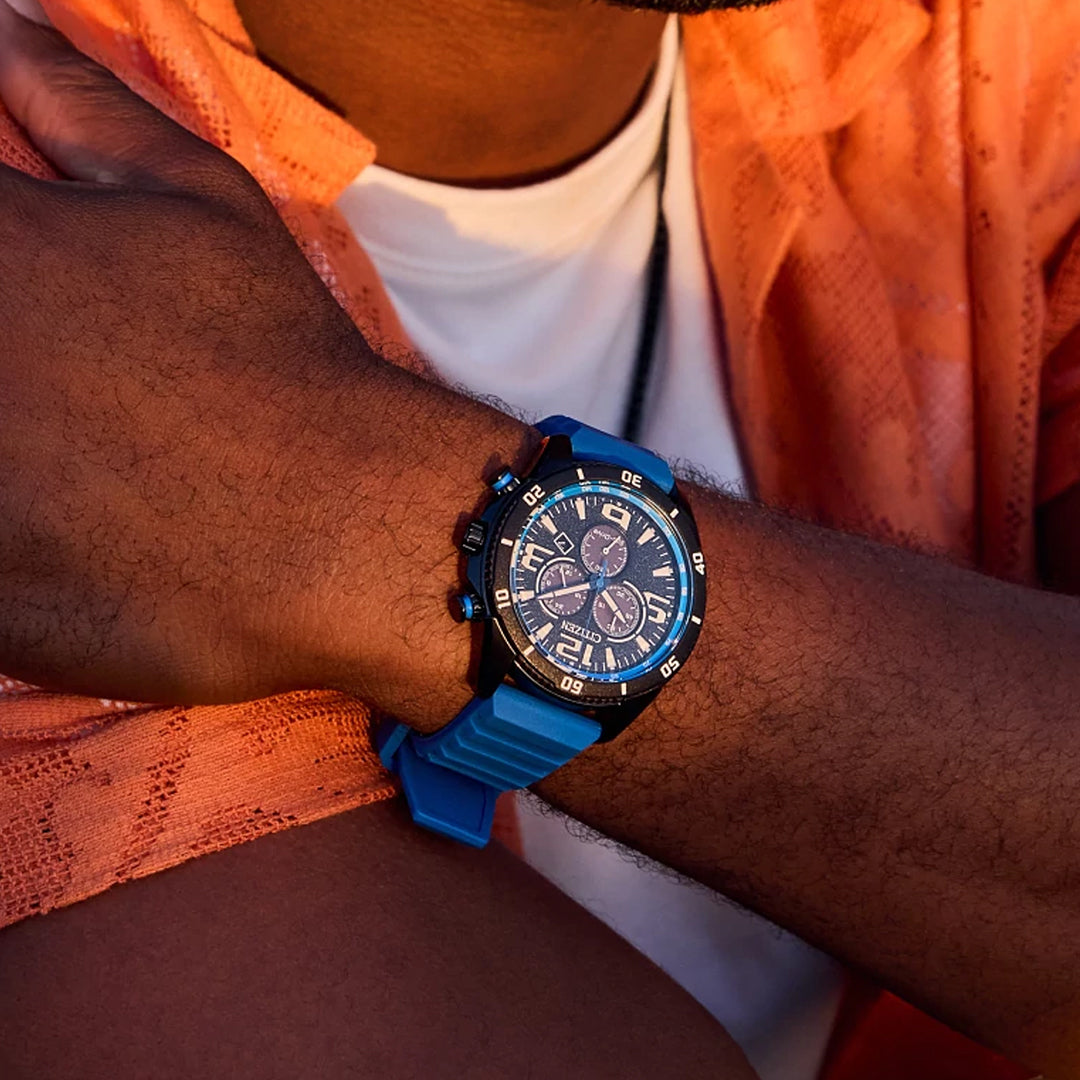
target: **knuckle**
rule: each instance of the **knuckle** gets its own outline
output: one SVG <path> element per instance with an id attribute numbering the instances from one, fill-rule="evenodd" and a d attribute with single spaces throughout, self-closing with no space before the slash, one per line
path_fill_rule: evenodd
<path id="1" fill-rule="evenodd" d="M 113 74 L 89 57 L 69 47 L 50 49 L 45 75 L 37 84 L 41 89 L 41 101 L 51 104 L 61 97 L 74 97 L 82 106 L 90 108 L 115 107 L 117 93 L 124 88 Z"/>

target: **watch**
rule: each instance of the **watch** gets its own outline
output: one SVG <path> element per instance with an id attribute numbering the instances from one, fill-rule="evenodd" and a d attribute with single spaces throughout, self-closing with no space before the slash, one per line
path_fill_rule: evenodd
<path id="1" fill-rule="evenodd" d="M 495 498 L 479 518 L 468 524 L 462 541 L 468 586 L 457 599 L 464 620 L 484 623 L 475 697 L 445 728 L 426 736 L 392 720 L 377 730 L 375 742 L 381 761 L 398 776 L 415 822 L 475 847 L 488 841 L 497 795 L 537 782 L 593 743 L 613 739 L 631 723 L 684 665 L 698 637 L 704 614 L 706 565 L 691 511 L 678 492 L 669 466 L 655 454 L 561 415 L 535 425 L 545 438 L 535 463 L 522 478 L 504 470 L 491 484 Z"/>

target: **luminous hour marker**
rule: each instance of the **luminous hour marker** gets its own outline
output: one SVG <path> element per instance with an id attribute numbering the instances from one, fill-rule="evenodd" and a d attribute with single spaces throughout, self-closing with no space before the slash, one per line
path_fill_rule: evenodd
<path id="1" fill-rule="evenodd" d="M 553 628 L 554 623 L 548 623 L 536 632 L 535 637 L 539 640 L 543 640 L 550 633 Z"/>
<path id="2" fill-rule="evenodd" d="M 515 599 L 519 602 L 523 602 L 531 600 L 535 597 L 535 592 L 531 590 L 523 590 L 515 595 Z"/>
<path id="3" fill-rule="evenodd" d="M 678 516 L 679 511 L 677 507 L 674 507 L 671 511 L 669 516 L 673 519 Z"/>
<path id="4" fill-rule="evenodd" d="M 582 469 L 578 467 L 577 472 L 578 480 L 585 480 L 585 475 Z"/>
<path id="5" fill-rule="evenodd" d="M 691 616 L 691 621 L 696 624 L 700 625 L 702 622 L 701 618 L 695 615 L 696 616 Z"/>
<path id="6" fill-rule="evenodd" d="M 644 532 L 639 537 L 637 541 L 638 545 L 643 545 L 653 538 L 657 534 L 651 526 L 646 528 Z"/>
<path id="7" fill-rule="evenodd" d="M 588 643 L 585 647 L 582 658 L 583 665 L 587 667 L 591 664 L 593 649 L 593 645 Z"/>
<path id="8" fill-rule="evenodd" d="M 653 570 L 653 577 L 670 577 L 673 572 L 671 566 L 663 566 Z"/>
<path id="9" fill-rule="evenodd" d="M 649 650 L 649 645 L 648 641 L 643 636 L 639 635 L 635 638 L 635 642 L 644 654 Z"/>
<path id="10" fill-rule="evenodd" d="M 545 514 L 540 519 L 541 524 L 553 535 L 558 531 L 554 522 L 550 515 Z"/>
<path id="11" fill-rule="evenodd" d="M 608 646 L 605 651 L 605 659 L 606 663 L 609 668 L 615 668 L 616 664 L 613 650 Z"/>
<path id="12" fill-rule="evenodd" d="M 621 692 L 622 696 L 626 696 L 627 692 L 627 684 L 622 682 L 621 687 Z"/>
<path id="13" fill-rule="evenodd" d="M 502 545 L 513 547 L 514 543 L 512 539 L 503 537 L 501 540 Z"/>
<path id="14" fill-rule="evenodd" d="M 580 520 L 584 521 L 586 516 L 585 502 L 583 498 L 577 498 L 575 501 L 575 507 Z"/>
<path id="15" fill-rule="evenodd" d="M 531 643 L 527 648 L 523 650 L 523 656 L 528 656 L 535 651 L 534 647 Z"/>

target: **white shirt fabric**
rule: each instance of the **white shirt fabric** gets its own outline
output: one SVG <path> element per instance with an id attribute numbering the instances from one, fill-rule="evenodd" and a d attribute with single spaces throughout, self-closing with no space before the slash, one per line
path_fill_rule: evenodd
<path id="1" fill-rule="evenodd" d="M 469 189 L 419 180 L 372 165 L 342 194 L 337 204 L 376 266 L 409 336 L 445 379 L 475 394 L 494 395 L 531 419 L 562 412 L 617 435 L 620 430 L 638 345 L 657 207 L 657 159 L 669 97 L 671 113 L 664 207 L 671 253 L 640 442 L 671 460 L 693 463 L 731 491 L 743 490 L 744 477 L 726 400 L 719 332 L 696 206 L 686 89 L 675 18 L 666 27 L 654 80 L 640 110 L 607 145 L 572 171 L 550 181 L 512 189 Z M 761 918 L 733 907 L 707 890 L 629 861 L 612 847 L 570 835 L 561 817 L 541 814 L 527 797 L 520 802 L 525 859 L 653 959 L 718 1018 L 743 1048 L 762 1080 L 811 1080 L 816 1076 L 839 1001 L 841 976 L 836 963 Z"/>

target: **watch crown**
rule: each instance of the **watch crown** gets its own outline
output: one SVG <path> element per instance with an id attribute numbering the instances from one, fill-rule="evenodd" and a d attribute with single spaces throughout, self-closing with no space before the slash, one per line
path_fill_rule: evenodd
<path id="1" fill-rule="evenodd" d="M 478 554 L 482 549 L 486 538 L 487 526 L 483 521 L 477 520 L 469 523 L 460 544 L 461 551 L 470 556 Z"/>
<path id="2" fill-rule="evenodd" d="M 497 495 L 502 495 L 514 490 L 521 483 L 520 479 L 508 470 L 503 470 L 490 485 Z"/>
<path id="3" fill-rule="evenodd" d="M 467 592 L 457 595 L 456 599 L 463 619 L 467 621 L 481 621 L 485 616 L 482 602 L 479 597 L 472 593 Z"/>

